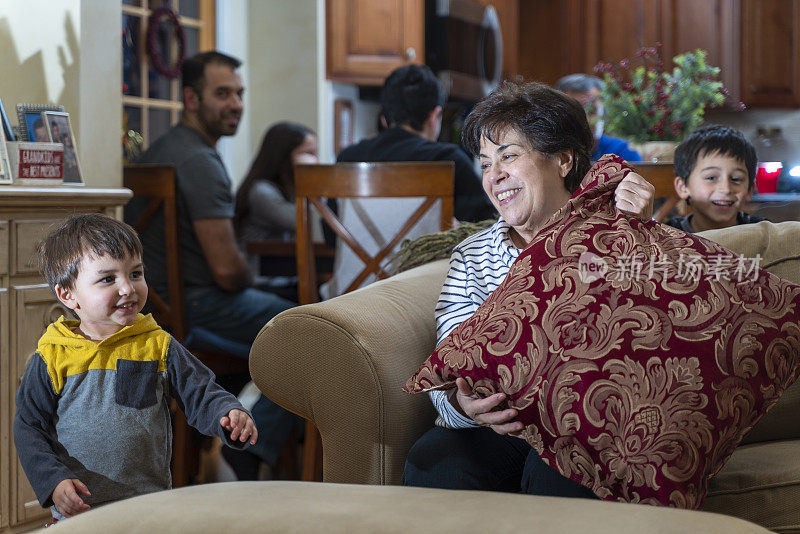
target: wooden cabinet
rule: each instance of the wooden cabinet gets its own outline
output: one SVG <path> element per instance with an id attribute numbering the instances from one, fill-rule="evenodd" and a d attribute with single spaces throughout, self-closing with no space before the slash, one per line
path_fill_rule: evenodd
<path id="1" fill-rule="evenodd" d="M 49 515 L 49 511 L 41 508 L 19 463 L 13 441 L 14 397 L 27 362 L 46 326 L 65 312 L 47 285 L 38 274 L 35 252 L 38 241 L 60 220 L 72 213 L 101 212 L 115 216 L 117 207 L 125 204 L 132 194 L 126 189 L 96 189 L 69 187 L 57 188 L 1 187 L 0 192 L 0 530 L 9 531 L 42 523 Z"/>
<path id="2" fill-rule="evenodd" d="M 741 83 L 742 99 L 745 104 L 754 107 L 800 107 L 800 0 L 741 0 L 742 24 L 742 59 L 741 63 L 742 77 Z"/>
<path id="3" fill-rule="evenodd" d="M 334 81 L 369 86 L 382 86 L 387 75 L 400 66 L 410 63 L 424 64 L 424 0 L 326 0 L 326 13 L 327 79 Z"/>
<path id="4" fill-rule="evenodd" d="M 397 67 L 408 63 L 425 64 L 425 0 L 326 0 L 326 13 L 327 78 L 333 81 L 371 86 L 382 86 L 386 77 Z M 494 6 L 498 14 L 503 37 L 503 78 L 512 78 L 519 72 L 518 63 L 519 39 L 519 0 L 476 0 L 482 4 Z"/>
<path id="5" fill-rule="evenodd" d="M 578 72 L 592 73 L 598 61 L 616 62 L 625 57 L 632 58 L 638 48 L 661 42 L 665 67 L 672 69 L 671 57 L 700 47 L 708 52 L 707 63 L 721 68 L 721 80 L 731 92 L 732 101 L 740 100 L 751 107 L 800 107 L 800 0 L 529 0 L 520 3 L 519 62 L 520 73 L 526 77 L 552 84 L 561 76 Z"/>
<path id="6" fill-rule="evenodd" d="M 668 60 L 676 55 L 699 48 L 707 51 L 707 63 L 721 68 L 720 76 L 722 81 L 731 93 L 731 101 L 738 101 L 740 97 L 740 66 L 739 57 L 740 38 L 738 29 L 740 24 L 740 13 L 737 7 L 738 1 L 724 0 L 662 0 L 660 12 L 660 34 L 657 40 L 663 44 L 663 57 Z"/>
<path id="7" fill-rule="evenodd" d="M 569 64 L 574 67 L 571 71 L 591 73 L 595 65 L 600 61 L 617 61 L 623 58 L 632 56 L 639 47 L 653 44 L 659 37 L 658 18 L 658 4 L 652 0 L 614 0 L 580 1 L 570 0 L 565 4 L 569 26 L 573 29 L 571 43 L 567 46 Z"/>

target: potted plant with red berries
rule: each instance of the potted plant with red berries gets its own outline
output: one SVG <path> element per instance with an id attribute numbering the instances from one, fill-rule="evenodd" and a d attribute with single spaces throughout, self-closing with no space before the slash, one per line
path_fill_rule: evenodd
<path id="1" fill-rule="evenodd" d="M 595 66 L 595 72 L 604 77 L 605 85 L 602 94 L 604 109 L 605 132 L 610 135 L 626 139 L 634 143 L 645 161 L 670 161 L 675 146 L 703 123 L 705 109 L 720 106 L 729 94 L 719 79 L 719 68 L 706 64 L 706 52 L 700 49 L 675 56 L 673 60 L 675 66 L 671 71 L 665 70 L 660 52 L 661 44 L 657 43 L 655 47 L 640 48 L 633 59 L 624 59 L 616 64 L 601 62 Z"/>

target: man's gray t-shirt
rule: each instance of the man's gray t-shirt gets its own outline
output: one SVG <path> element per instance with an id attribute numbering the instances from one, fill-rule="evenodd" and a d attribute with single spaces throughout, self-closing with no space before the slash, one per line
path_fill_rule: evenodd
<path id="1" fill-rule="evenodd" d="M 234 203 L 230 180 L 218 152 L 193 128 L 179 124 L 155 141 L 136 163 L 148 163 L 171 164 L 175 167 L 177 179 L 178 238 L 180 245 L 180 264 L 185 288 L 207 287 L 216 285 L 193 227 L 193 221 L 200 219 L 221 218 L 232 218 L 234 214 Z M 163 217 L 159 214 L 142 232 L 141 238 L 144 249 L 144 259 L 147 279 L 160 294 L 166 290 L 165 245 L 163 235 Z M 147 205 L 147 199 L 133 199 L 125 209 L 126 221 L 134 221 Z"/>

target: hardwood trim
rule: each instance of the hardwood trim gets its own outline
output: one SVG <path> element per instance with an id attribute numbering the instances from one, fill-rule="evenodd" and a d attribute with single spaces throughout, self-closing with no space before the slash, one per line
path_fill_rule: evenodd
<path id="1" fill-rule="evenodd" d="M 182 102 L 163 99 L 158 99 L 146 97 L 140 97 L 127 95 L 123 95 L 123 105 L 131 105 L 142 106 L 143 108 L 150 107 L 172 110 L 181 110 L 183 106 Z"/>
<path id="2" fill-rule="evenodd" d="M 216 0 L 200 0 L 200 9 L 199 13 L 202 24 L 199 39 L 199 51 L 216 50 Z"/>
<path id="3" fill-rule="evenodd" d="M 52 206 L 56 207 L 73 206 L 92 206 L 96 205 L 115 206 L 123 206 L 132 196 L 132 192 L 124 188 L 114 189 L 62 187 L 64 188 L 47 187 L 3 186 L 0 190 L 0 207 L 35 206 Z"/>
<path id="4" fill-rule="evenodd" d="M 336 198 L 365 198 L 386 196 L 395 197 L 446 196 L 453 194 L 452 188 L 440 181 L 432 181 L 418 171 L 435 166 L 455 168 L 453 162 L 389 162 L 387 163 L 340 163 L 333 165 L 295 165 L 295 173 L 302 172 L 306 178 L 301 181 L 296 181 L 296 195 L 309 197 L 318 196 Z M 380 181 L 375 180 L 373 175 L 379 171 L 382 177 Z M 398 187 L 397 183 L 402 183 L 403 187 Z"/>

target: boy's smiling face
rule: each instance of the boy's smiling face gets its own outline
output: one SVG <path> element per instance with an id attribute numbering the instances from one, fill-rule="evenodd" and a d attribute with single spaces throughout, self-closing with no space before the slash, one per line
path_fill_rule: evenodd
<path id="1" fill-rule="evenodd" d="M 675 187 L 678 194 L 684 200 L 689 199 L 693 214 L 691 222 L 695 232 L 711 229 L 725 228 L 736 224 L 737 216 L 751 196 L 753 188 L 750 182 L 747 168 L 744 162 L 736 158 L 716 152 L 699 154 L 697 161 L 685 183 L 681 177 L 675 177 Z"/>
<path id="2" fill-rule="evenodd" d="M 78 275 L 71 290 L 55 285 L 56 294 L 61 302 L 76 313 L 81 321 L 80 330 L 88 338 L 99 341 L 104 339 L 133 323 L 137 315 L 142 309 L 146 301 L 148 290 L 144 277 L 141 257 L 127 255 L 121 259 L 116 259 L 107 254 L 98 257 L 91 254 L 85 254 L 80 264 Z"/>

